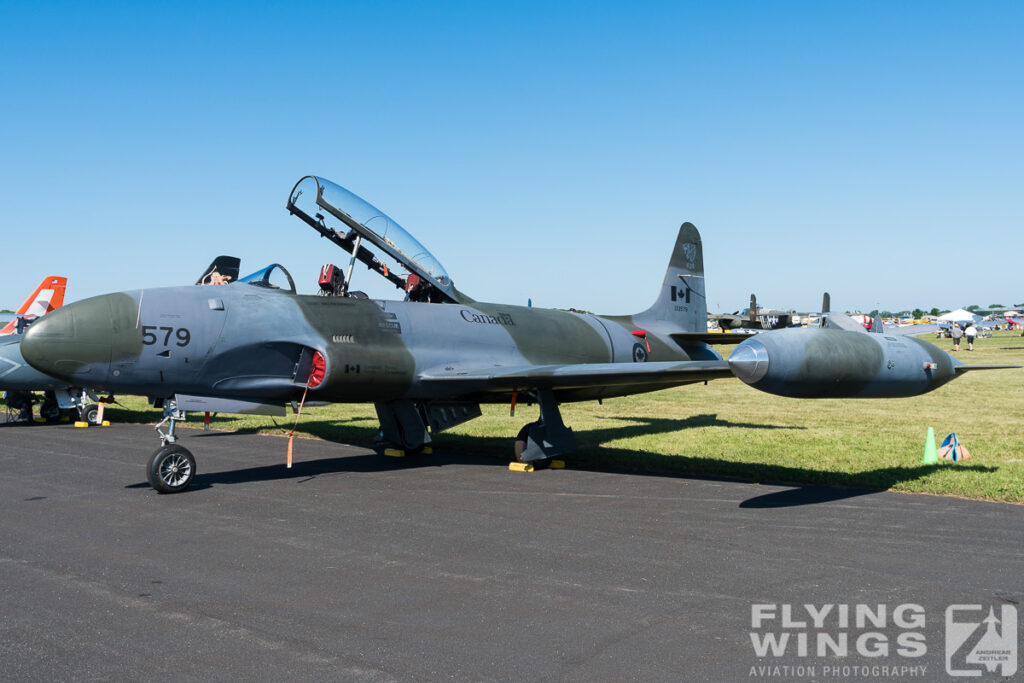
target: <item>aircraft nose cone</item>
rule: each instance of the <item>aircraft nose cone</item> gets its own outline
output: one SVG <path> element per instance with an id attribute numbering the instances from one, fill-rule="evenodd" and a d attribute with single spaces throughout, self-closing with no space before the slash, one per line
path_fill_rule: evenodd
<path id="1" fill-rule="evenodd" d="M 104 297 L 96 297 L 65 306 L 47 314 L 32 324 L 25 333 L 21 346 L 21 353 L 30 366 L 46 374 L 89 386 L 97 386 L 106 380 L 111 356 L 111 323 L 110 308 Z"/>
<path id="2" fill-rule="evenodd" d="M 769 368 L 769 361 L 768 352 L 764 344 L 755 339 L 748 339 L 740 344 L 729 357 L 728 362 L 734 374 L 741 380 L 749 385 L 754 385 L 766 376 Z"/>

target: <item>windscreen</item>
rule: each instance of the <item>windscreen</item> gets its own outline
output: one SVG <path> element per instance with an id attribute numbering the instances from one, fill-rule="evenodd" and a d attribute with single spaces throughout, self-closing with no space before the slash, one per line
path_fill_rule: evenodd
<path id="1" fill-rule="evenodd" d="M 270 289 L 280 289 L 294 293 L 296 292 L 293 280 L 287 270 L 279 264 L 272 264 L 240 279 L 237 282 Z"/>

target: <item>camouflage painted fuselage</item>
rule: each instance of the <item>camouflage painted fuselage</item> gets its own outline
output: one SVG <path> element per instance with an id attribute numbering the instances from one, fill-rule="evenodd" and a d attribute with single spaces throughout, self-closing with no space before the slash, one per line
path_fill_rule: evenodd
<path id="1" fill-rule="evenodd" d="M 303 353 L 318 352 L 326 359 L 325 379 L 308 393 L 311 400 L 350 402 L 435 399 L 505 400 L 509 393 L 467 383 L 456 389 L 442 380 L 485 368 L 513 368 L 525 366 L 658 361 L 720 360 L 720 356 L 704 344 L 679 345 L 655 329 L 646 329 L 646 339 L 633 333 L 641 328 L 629 317 L 604 317 L 581 313 L 489 304 L 435 304 L 300 295 L 241 283 L 217 288 L 179 287 L 131 291 L 83 300 L 53 312 L 29 330 L 26 356 L 33 365 L 68 381 L 104 390 L 160 396 L 191 394 L 280 401 L 298 399 L 309 377 L 296 375 Z M 677 378 L 656 384 L 561 388 L 558 400 L 579 400 L 620 395 L 685 383 Z"/>

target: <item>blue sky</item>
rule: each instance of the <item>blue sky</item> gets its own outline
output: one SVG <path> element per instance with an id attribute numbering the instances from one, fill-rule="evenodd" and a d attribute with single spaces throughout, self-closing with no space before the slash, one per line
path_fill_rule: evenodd
<path id="1" fill-rule="evenodd" d="M 0 0 L 0 222 L 5 244 L 0 307 L 15 307 L 45 274 L 69 276 L 69 301 L 115 290 L 191 283 L 214 254 L 236 254 L 247 272 L 276 260 L 292 270 L 301 291 L 313 292 L 319 265 L 347 258 L 284 210 L 288 192 L 299 177 L 314 172 L 347 187 L 387 212 L 434 252 L 463 291 L 480 300 L 625 313 L 647 308 L 659 288 L 678 224 L 690 219 L 703 233 L 710 310 L 743 308 L 752 290 L 764 304 L 813 310 L 827 288 L 836 308 L 902 308 L 1024 302 L 1021 273 L 1024 175 L 1024 53 L 1019 41 L 1024 5 L 1018 2 L 536 3 L 16 3 Z M 354 283 L 378 296 L 368 273 Z"/>

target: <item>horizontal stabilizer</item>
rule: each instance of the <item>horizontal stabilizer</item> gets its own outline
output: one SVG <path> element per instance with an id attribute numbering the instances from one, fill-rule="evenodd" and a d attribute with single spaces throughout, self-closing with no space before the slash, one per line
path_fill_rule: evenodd
<path id="1" fill-rule="evenodd" d="M 907 325 L 902 326 L 894 325 L 884 325 L 884 334 L 888 335 L 907 336 L 913 336 L 929 334 L 935 334 L 939 329 L 936 324 L 924 323 L 925 324 Z"/>
<path id="2" fill-rule="evenodd" d="M 823 318 L 822 327 L 828 329 L 836 329 L 854 332 L 867 333 L 868 331 L 861 323 L 846 315 L 839 313 L 832 313 Z"/>
<path id="3" fill-rule="evenodd" d="M 679 344 L 684 346 L 689 344 L 704 343 L 714 345 L 731 345 L 738 344 L 755 335 L 753 334 L 729 333 L 674 333 L 669 336 Z"/>

